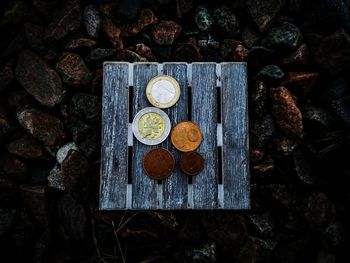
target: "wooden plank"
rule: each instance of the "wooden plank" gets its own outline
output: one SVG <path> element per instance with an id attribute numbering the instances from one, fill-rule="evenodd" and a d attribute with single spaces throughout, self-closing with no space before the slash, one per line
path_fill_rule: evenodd
<path id="1" fill-rule="evenodd" d="M 177 164 L 172 175 L 163 181 L 163 202 L 162 207 L 165 209 L 187 209 L 187 200 L 188 178 L 180 170 L 178 165 L 180 156 L 180 152 L 175 149 L 171 143 L 170 135 L 163 145 L 166 148 L 171 151 L 175 158 Z M 178 82 L 180 86 L 180 97 L 177 103 L 172 107 L 168 109 L 164 110 L 169 116 L 172 126 L 181 121 L 187 120 L 188 112 L 188 100 L 187 77 L 187 64 L 183 63 L 165 63 L 163 66 L 163 73 L 170 76 L 174 77 Z"/>
<path id="2" fill-rule="evenodd" d="M 247 72 L 245 63 L 223 63 L 221 71 L 222 91 L 223 102 L 222 105 L 223 145 L 223 175 L 224 197 L 224 209 L 249 209 L 250 205 L 249 176 L 248 137 L 248 121 L 247 98 Z"/>
<path id="3" fill-rule="evenodd" d="M 147 152 L 153 148 L 139 142 L 134 137 L 133 146 L 133 155 L 132 159 L 133 163 L 132 172 L 132 209 L 157 209 L 157 182 L 146 175 L 143 169 L 143 159 Z M 134 115 L 143 108 L 151 106 L 146 97 L 146 92 L 145 92 L 147 84 L 151 78 L 157 75 L 157 63 L 141 63 L 139 64 L 134 64 L 134 72 L 133 81 L 134 85 L 133 108 Z"/>
<path id="4" fill-rule="evenodd" d="M 217 157 L 217 95 L 216 82 L 217 78 L 216 73 L 216 63 L 194 63 L 192 66 L 192 116 L 193 122 L 197 123 L 202 130 L 203 140 L 197 151 L 203 155 L 205 162 L 205 169 L 197 176 L 193 177 L 193 203 L 195 209 L 214 209 L 218 207 L 218 198 Z"/>
<path id="5" fill-rule="evenodd" d="M 104 63 L 103 100 L 102 117 L 103 121 L 102 134 L 102 157 L 101 172 L 100 209 L 120 209 L 125 208 L 126 204 L 127 172 L 127 161 L 128 107 L 128 103 L 125 103 L 125 98 L 128 98 L 128 63 Z"/>

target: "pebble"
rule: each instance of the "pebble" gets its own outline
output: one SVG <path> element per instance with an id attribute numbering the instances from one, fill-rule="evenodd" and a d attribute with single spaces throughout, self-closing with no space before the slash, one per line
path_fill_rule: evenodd
<path id="1" fill-rule="evenodd" d="M 52 107 L 58 104 L 62 99 L 65 93 L 64 87 L 62 87 L 62 83 L 60 78 L 56 71 L 33 52 L 27 50 L 20 52 L 19 56 L 16 69 L 16 77 L 18 81 L 24 88 L 27 92 L 34 96 L 34 98 L 44 106 Z"/>
<path id="2" fill-rule="evenodd" d="M 30 135 L 29 134 L 25 134 L 25 135 L 16 140 L 11 142 L 6 145 L 8 152 L 20 157 L 25 158 L 34 158 L 45 159 L 45 152 L 41 144 L 34 138 Z"/>
<path id="3" fill-rule="evenodd" d="M 255 73 L 259 71 L 264 67 L 268 65 L 272 65 L 272 64 L 276 63 L 276 53 L 273 49 L 269 49 L 261 46 L 254 46 L 250 49 L 247 63 L 250 67 L 250 69 L 251 73 Z"/>
<path id="4" fill-rule="evenodd" d="M 192 248 L 187 248 L 185 252 L 186 256 L 186 258 L 190 261 L 188 262 L 199 263 L 204 262 L 209 263 L 213 263 L 217 262 L 216 260 L 217 256 L 216 247 L 215 243 L 208 243 L 198 247 Z"/>
<path id="5" fill-rule="evenodd" d="M 175 22 L 170 20 L 162 20 L 156 24 L 152 26 L 151 31 L 152 37 L 155 42 L 159 45 L 171 45 L 180 34 L 182 27 Z"/>
<path id="6" fill-rule="evenodd" d="M 92 39 L 81 37 L 77 38 L 71 38 L 67 41 L 64 43 L 64 47 L 66 50 L 73 51 L 81 51 L 90 50 L 96 46 L 97 45 L 97 41 Z"/>
<path id="7" fill-rule="evenodd" d="M 14 156 L 10 154 L 5 153 L 0 155 L 0 175 L 13 178 L 17 182 L 21 177 L 22 176 L 27 174 L 27 165 L 22 161 Z"/>
<path id="8" fill-rule="evenodd" d="M 192 0 L 176 0 L 176 3 L 177 17 L 181 19 L 184 15 L 188 14 L 192 9 L 194 4 L 193 2 L 195 2 Z"/>
<path id="9" fill-rule="evenodd" d="M 142 57 L 146 58 L 148 62 L 156 62 L 157 60 L 157 59 L 150 48 L 144 44 L 142 43 L 138 43 L 140 44 L 136 44 L 135 49 L 136 53 L 137 53 Z"/>
<path id="10" fill-rule="evenodd" d="M 282 184 L 267 184 L 269 185 L 262 186 L 260 191 L 262 195 L 266 198 L 268 202 L 273 202 L 268 204 L 274 204 L 279 206 L 280 207 L 288 208 L 292 206 L 295 202 L 293 193 L 290 190 L 286 185 Z"/>
<path id="11" fill-rule="evenodd" d="M 347 230 L 344 225 L 339 222 L 334 222 L 336 223 L 330 223 L 324 230 L 321 237 L 323 245 L 326 249 L 331 251 L 336 249 L 337 248 L 348 239 L 349 234 Z"/>
<path id="12" fill-rule="evenodd" d="M 12 69 L 13 63 L 10 59 L 10 61 L 0 63 L 0 91 L 1 91 L 7 88 L 8 85 L 13 81 L 14 77 L 13 71 Z"/>
<path id="13" fill-rule="evenodd" d="M 272 113 L 275 119 L 277 125 L 280 129 L 282 131 L 286 134 L 298 138 L 302 138 L 304 130 L 303 129 L 302 115 L 294 100 L 292 95 L 287 89 L 283 87 L 273 88 L 270 90 L 272 102 Z"/>
<path id="14" fill-rule="evenodd" d="M 48 177 L 47 178 L 48 185 L 51 189 L 52 188 L 62 191 L 65 191 L 64 179 L 60 168 L 59 165 L 55 165 L 53 169 L 50 172 Z"/>
<path id="15" fill-rule="evenodd" d="M 131 37 L 136 35 L 146 27 L 150 25 L 154 25 L 158 22 L 158 18 L 155 15 L 152 10 L 148 8 L 140 9 L 140 13 L 138 19 L 134 22 L 133 23 L 122 26 L 122 36 L 125 37 Z"/>
<path id="16" fill-rule="evenodd" d="M 207 31 L 211 30 L 214 24 L 214 21 L 210 14 L 210 13 L 207 7 L 205 6 L 199 6 L 196 8 L 195 15 L 195 21 L 199 30 L 203 31 Z"/>
<path id="17" fill-rule="evenodd" d="M 123 49 L 125 50 L 120 50 L 117 52 L 115 57 L 117 61 L 124 61 L 132 63 L 135 62 L 147 62 L 147 59 L 141 56 L 135 52 L 127 49 Z"/>
<path id="18" fill-rule="evenodd" d="M 332 111 L 347 125 L 350 126 L 350 96 L 348 96 L 332 101 L 331 106 Z"/>
<path id="19" fill-rule="evenodd" d="M 260 38 L 260 36 L 259 32 L 257 32 L 253 26 L 249 25 L 243 29 L 242 36 L 243 41 L 246 47 L 251 48 L 257 43 Z"/>
<path id="20" fill-rule="evenodd" d="M 225 58 L 232 54 L 236 49 L 238 46 L 238 45 L 242 44 L 242 42 L 235 39 L 222 39 L 224 40 L 220 41 L 220 52 L 221 56 Z"/>
<path id="21" fill-rule="evenodd" d="M 79 151 L 79 149 L 75 142 L 71 142 L 64 145 L 57 151 L 56 156 L 57 162 L 61 165 L 71 150 L 78 151 Z"/>
<path id="22" fill-rule="evenodd" d="M 249 53 L 249 50 L 242 45 L 240 43 L 234 51 L 232 56 L 232 60 L 235 62 L 242 62 L 247 61 Z"/>
<path id="23" fill-rule="evenodd" d="M 275 227 L 271 214 L 268 212 L 264 212 L 266 213 L 256 213 L 248 215 L 249 220 L 250 218 L 250 223 L 254 226 L 255 230 L 261 235 L 265 237 L 270 237 L 273 235 L 273 231 Z"/>
<path id="24" fill-rule="evenodd" d="M 286 56 L 281 60 L 281 64 L 288 66 L 305 66 L 310 65 L 310 57 L 311 57 L 309 48 L 308 47 L 306 44 L 302 44 L 297 50 L 293 51 Z"/>
<path id="25" fill-rule="evenodd" d="M 70 53 L 66 52 L 68 53 L 63 53 L 58 62 L 56 66 L 57 70 L 61 74 L 62 80 L 65 84 L 73 86 L 83 86 L 87 85 L 91 77 L 91 73 L 85 64 L 84 60 L 76 53 Z"/>
<path id="26" fill-rule="evenodd" d="M 320 73 L 316 72 L 288 72 L 286 77 L 282 83 L 282 85 L 297 91 L 301 94 L 305 96 L 309 94 L 311 92 L 317 87 L 321 84 L 320 77 Z"/>
<path id="27" fill-rule="evenodd" d="M 262 33 L 263 32 L 269 27 L 280 10 L 282 6 L 282 1 L 280 0 L 248 0 L 246 4 L 247 4 L 247 10 L 253 19 L 256 25 L 259 29 Z"/>
<path id="28" fill-rule="evenodd" d="M 184 43 L 180 43 L 176 46 L 174 51 L 172 55 L 172 59 L 175 61 L 184 62 L 182 61 L 191 62 L 197 62 L 202 60 L 202 56 L 199 49 L 196 44 L 195 39 L 190 40 Z"/>
<path id="29" fill-rule="evenodd" d="M 115 24 L 113 23 L 111 19 L 106 18 L 103 22 L 102 26 L 102 30 L 109 40 L 109 41 L 111 44 L 115 49 L 123 49 L 124 45 L 121 36 L 121 29 L 117 28 Z"/>
<path id="30" fill-rule="evenodd" d="M 317 123 L 322 125 L 326 127 L 330 126 L 334 120 L 334 118 L 328 109 L 318 106 L 315 105 L 310 102 L 306 103 L 306 104 L 304 108 L 303 117 L 305 119 L 313 122 L 313 124 Z"/>
<path id="31" fill-rule="evenodd" d="M 220 6 L 214 9 L 214 17 L 216 21 L 218 28 L 222 34 L 228 37 L 238 37 L 240 33 L 240 24 L 236 16 L 232 10 L 228 7 L 224 5 L 225 6 Z"/>
<path id="32" fill-rule="evenodd" d="M 261 80 L 268 84 L 272 85 L 276 85 L 280 83 L 284 77 L 285 75 L 283 71 L 279 66 L 275 65 L 268 65 L 264 67 L 256 74 L 257 75 L 253 78 L 256 80 Z"/>
<path id="33" fill-rule="evenodd" d="M 0 236 L 2 236 L 7 232 L 10 227 L 11 226 L 16 214 L 16 210 L 15 208 L 7 207 L 1 207 L 0 210 L 0 223 L 1 221 L 0 228 Z"/>
<path id="34" fill-rule="evenodd" d="M 252 137 L 252 144 L 257 147 L 264 147 L 269 142 L 273 135 L 275 131 L 275 127 L 273 119 L 271 115 L 267 114 L 260 119 L 255 120 L 253 123 L 251 131 Z"/>
<path id="35" fill-rule="evenodd" d="M 298 142 L 294 139 L 291 139 L 287 137 L 279 135 L 280 136 L 276 136 L 273 140 L 274 145 L 277 153 L 283 156 L 290 156 L 298 146 Z"/>
<path id="36" fill-rule="evenodd" d="M 84 22 L 86 30 L 89 36 L 93 38 L 97 38 L 102 21 L 97 8 L 94 4 L 89 4 L 91 5 L 86 6 L 84 12 L 83 17 L 84 15 Z"/>
<path id="37" fill-rule="evenodd" d="M 296 174 L 299 180 L 302 184 L 309 185 L 313 185 L 317 182 L 317 178 L 314 173 L 311 166 L 311 161 L 304 150 L 302 148 L 298 147 L 299 148 L 295 150 L 293 155 L 293 159 L 295 167 Z"/>
<path id="38" fill-rule="evenodd" d="M 250 86 L 251 90 L 252 88 L 250 102 L 252 106 L 252 112 L 255 116 L 259 118 L 263 117 L 266 113 L 267 112 L 268 94 L 268 89 L 266 85 L 263 81 L 254 81 Z"/>
<path id="39" fill-rule="evenodd" d="M 44 42 L 44 29 L 41 25 L 37 25 L 32 23 L 26 23 L 24 26 L 26 38 L 28 42 L 28 43 L 33 50 L 39 53 L 45 53 L 46 50 Z"/>
<path id="40" fill-rule="evenodd" d="M 96 48 L 92 50 L 91 50 L 89 54 L 87 55 L 86 60 L 88 62 L 98 62 L 103 61 L 115 55 L 116 53 L 116 49 Z"/>
<path id="41" fill-rule="evenodd" d="M 141 1 L 139 0 L 121 0 L 120 2 L 119 0 L 119 5 L 117 11 L 118 15 L 122 17 L 128 19 L 126 20 L 131 20 L 136 18 L 138 13 L 141 6 Z"/>
<path id="42" fill-rule="evenodd" d="M 71 114 L 79 118 L 84 121 L 84 120 L 89 121 L 98 121 L 100 118 L 102 105 L 100 97 L 85 93 L 78 93 L 74 94 L 71 100 L 70 106 Z"/>

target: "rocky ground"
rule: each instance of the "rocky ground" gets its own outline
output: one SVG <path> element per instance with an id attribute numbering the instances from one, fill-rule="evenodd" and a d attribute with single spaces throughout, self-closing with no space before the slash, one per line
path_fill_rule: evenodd
<path id="1" fill-rule="evenodd" d="M 238 0 L 234 1 L 158 0 L 80 1 L 36 0 L 28 1 L 1 1 L 0 37 L 0 262 L 286 262 L 312 262 L 323 263 L 350 262 L 349 246 L 350 194 L 349 140 L 350 110 L 349 76 L 350 56 L 350 0 Z M 124 61 L 188 61 L 247 61 L 249 73 L 250 146 L 252 210 L 247 212 L 127 212 L 103 213 L 98 210 L 98 189 L 99 185 L 102 63 L 107 60 Z"/>

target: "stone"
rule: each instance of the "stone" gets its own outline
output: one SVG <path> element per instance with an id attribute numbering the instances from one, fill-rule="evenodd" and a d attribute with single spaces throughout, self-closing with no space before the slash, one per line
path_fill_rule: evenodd
<path id="1" fill-rule="evenodd" d="M 116 54 L 116 50 L 114 49 L 96 48 L 92 50 L 91 51 L 87 56 L 86 59 L 87 62 L 97 62 L 104 61 L 104 60 L 113 56 Z"/>
<path id="2" fill-rule="evenodd" d="M 139 0 L 121 0 L 120 2 L 119 0 L 119 5 L 117 11 L 118 15 L 119 15 L 124 18 L 128 19 L 126 20 L 131 20 L 136 18 L 138 13 L 141 6 L 141 1 Z"/>
<path id="3" fill-rule="evenodd" d="M 70 1 L 66 0 L 63 4 L 54 11 L 51 22 L 50 22 L 45 31 L 45 39 L 56 41 L 61 39 L 71 32 L 77 29 L 81 26 L 82 22 L 82 17 L 80 4 L 80 0 L 72 0 Z"/>
<path id="4" fill-rule="evenodd" d="M 84 86 L 88 84 L 91 77 L 91 72 L 85 64 L 83 59 L 79 55 L 75 53 L 67 53 L 62 54 L 57 63 L 56 67 L 59 73 L 61 74 L 62 80 L 65 84 L 73 86 Z"/>
<path id="5" fill-rule="evenodd" d="M 306 66 L 310 65 L 310 51 L 307 45 L 306 44 L 302 44 L 298 49 L 293 51 L 286 56 L 281 60 L 281 64 L 288 66 Z"/>
<path id="6" fill-rule="evenodd" d="M 309 94 L 321 83 L 320 78 L 320 73 L 316 72 L 288 72 L 285 79 L 284 80 L 281 85 L 286 86 L 284 87 L 290 88 L 297 91 L 301 94 L 305 96 Z"/>
<path id="7" fill-rule="evenodd" d="M 235 37 L 239 36 L 240 32 L 240 24 L 236 16 L 232 10 L 228 7 L 224 5 L 218 7 L 214 9 L 214 17 L 216 21 L 218 28 L 223 35 L 229 37 Z"/>
<path id="8" fill-rule="evenodd" d="M 270 184 L 262 186 L 260 190 L 263 197 L 266 198 L 269 203 L 270 201 L 269 205 L 274 205 L 283 208 L 290 208 L 295 202 L 294 198 L 294 194 L 291 191 L 286 185 L 282 184 Z"/>
<path id="9" fill-rule="evenodd" d="M 190 39 L 190 40 L 184 43 L 180 43 L 176 46 L 174 51 L 172 55 L 172 59 L 175 61 L 184 62 L 195 62 L 202 61 L 202 56 L 199 49 L 196 44 L 195 40 L 194 39 Z"/>
<path id="10" fill-rule="evenodd" d="M 130 50 L 124 49 L 125 50 L 120 50 L 117 52 L 115 57 L 117 61 L 126 61 L 131 63 L 136 62 L 147 62 L 147 59 L 141 56 L 135 52 Z"/>
<path id="11" fill-rule="evenodd" d="M 266 158 L 266 159 L 252 166 L 252 172 L 255 177 L 256 175 L 258 179 L 262 181 L 265 181 L 273 174 L 275 166 L 274 160 L 270 158 Z"/>
<path id="12" fill-rule="evenodd" d="M 263 148 L 270 140 L 274 134 L 275 132 L 275 127 L 273 119 L 271 115 L 267 114 L 262 117 L 262 118 L 257 120 L 253 122 L 251 130 L 252 144 L 255 146 Z"/>
<path id="13" fill-rule="evenodd" d="M 269 240 L 261 239 L 254 237 L 249 237 L 248 241 L 243 246 L 238 253 L 238 257 L 237 261 L 238 263 L 259 262 L 266 262 L 270 259 L 270 255 L 272 251 L 273 251 L 277 244 L 277 242 L 273 240 Z"/>
<path id="14" fill-rule="evenodd" d="M 320 251 L 318 254 L 316 263 L 335 263 L 337 262 L 336 257 L 336 255 L 332 253 L 325 251 Z"/>
<path id="15" fill-rule="evenodd" d="M 37 25 L 32 23 L 27 23 L 24 25 L 26 38 L 28 42 L 28 43 L 33 50 L 39 53 L 44 53 L 46 50 L 44 42 L 44 29 L 41 25 Z"/>
<path id="16" fill-rule="evenodd" d="M 64 145 L 58 150 L 56 154 L 56 158 L 57 162 L 61 165 L 71 150 L 78 151 L 79 151 L 79 149 L 75 142 L 71 142 Z"/>
<path id="17" fill-rule="evenodd" d="M 13 63 L 10 59 L 10 61 L 0 63 L 0 91 L 1 91 L 7 88 L 8 85 L 13 81 L 14 77 L 13 70 L 12 71 Z"/>
<path id="18" fill-rule="evenodd" d="M 24 158 L 35 159 L 35 158 L 40 159 L 45 159 L 45 152 L 41 144 L 34 138 L 30 135 L 29 134 L 25 134 L 25 135 L 16 140 L 9 143 L 6 146 L 8 152 L 17 156 Z"/>
<path id="19" fill-rule="evenodd" d="M 234 51 L 232 57 L 233 61 L 238 62 L 242 62 L 247 61 L 249 52 L 248 49 L 243 46 L 244 45 L 239 44 L 235 50 Z"/>
<path id="20" fill-rule="evenodd" d="M 83 17 L 84 15 L 84 22 L 86 30 L 86 31 L 90 37 L 95 38 L 97 38 L 102 21 L 97 8 L 94 4 L 90 4 L 85 7 Z"/>
<path id="21" fill-rule="evenodd" d="M 146 27 L 152 25 L 156 24 L 158 22 L 158 18 L 155 15 L 152 10 L 148 8 L 140 9 L 140 13 L 138 19 L 134 22 L 133 23 L 122 26 L 122 36 L 125 37 L 131 37 L 136 35 Z"/>
<path id="22" fill-rule="evenodd" d="M 251 73 L 255 73 L 259 71 L 264 67 L 268 65 L 272 65 L 277 62 L 276 55 L 275 51 L 261 46 L 254 46 L 250 49 L 247 63 L 250 67 L 250 69 Z"/>
<path id="23" fill-rule="evenodd" d="M 173 21 L 169 20 L 161 20 L 156 24 L 152 26 L 151 30 L 151 34 L 154 41 L 159 45 L 172 45 L 176 38 L 180 35 L 181 29 L 182 29 L 180 25 Z"/>
<path id="24" fill-rule="evenodd" d="M 193 8 L 194 2 L 193 4 L 193 0 L 176 0 L 176 3 L 177 17 L 181 19 L 184 15 L 188 14 Z"/>
<path id="25" fill-rule="evenodd" d="M 319 45 L 314 53 L 314 59 L 317 65 L 324 69 L 328 70 L 332 74 L 334 75 L 342 71 L 346 71 L 350 64 L 350 37 L 348 33 L 343 29 L 341 29 L 329 35 L 322 39 Z"/>
<path id="26" fill-rule="evenodd" d="M 256 25 L 259 29 L 262 32 L 267 31 L 266 30 L 270 25 L 280 10 L 282 6 L 282 1 L 280 0 L 248 0 L 246 4 L 247 4 L 247 10 L 253 19 Z"/>
<path id="27" fill-rule="evenodd" d="M 350 124 L 350 96 L 346 96 L 348 97 L 345 97 L 332 101 L 331 106 L 332 111 L 346 124 L 349 126 Z"/>
<path id="28" fill-rule="evenodd" d="M 21 177 L 22 176 L 27 174 L 27 165 L 23 162 L 17 158 L 12 155 L 8 154 L 4 154 L 0 155 L 0 175 L 7 176 L 5 177 L 10 177 L 16 180 L 20 179 Z"/>
<path id="29" fill-rule="evenodd" d="M 276 136 L 273 140 L 273 143 L 275 147 L 277 153 L 283 156 L 290 156 L 298 146 L 298 142 L 294 139 L 289 138 L 284 136 L 278 135 L 280 136 Z"/>
<path id="30" fill-rule="evenodd" d="M 113 48 L 118 49 L 123 49 L 124 46 L 123 43 L 121 36 L 121 29 L 117 28 L 115 24 L 113 23 L 111 19 L 105 18 L 102 25 L 102 30 L 109 40 Z"/>
<path id="31" fill-rule="evenodd" d="M 329 110 L 326 108 L 321 107 L 314 105 L 310 102 L 307 102 L 304 108 L 303 117 L 304 119 L 312 122 L 312 124 L 320 124 L 326 127 L 328 127 L 333 123 L 334 119 Z"/>
<path id="32" fill-rule="evenodd" d="M 261 80 L 268 84 L 272 85 L 276 85 L 280 83 L 284 77 L 285 75 L 283 71 L 279 66 L 275 65 L 267 65 L 258 72 L 254 78 L 256 80 Z"/>
<path id="33" fill-rule="evenodd" d="M 23 128 L 27 130 L 31 135 L 43 143 L 51 152 L 55 152 L 63 143 L 66 137 L 66 135 L 63 124 L 60 119 L 54 116 L 42 111 L 34 109 L 27 109 L 21 111 L 17 113 L 17 117 L 19 122 Z"/>
<path id="34" fill-rule="evenodd" d="M 197 38 L 197 46 L 204 50 L 205 49 L 219 49 L 220 47 L 220 43 L 218 39 L 211 34 L 206 32 L 202 32 Z"/>
<path id="35" fill-rule="evenodd" d="M 304 130 L 303 127 L 302 117 L 301 113 L 294 100 L 292 95 L 287 89 L 283 87 L 273 88 L 270 91 L 272 103 L 272 113 L 275 119 L 277 125 L 281 131 L 288 135 L 292 136 L 296 138 L 302 138 Z"/>
<path id="36" fill-rule="evenodd" d="M 142 43 L 138 43 L 140 44 L 136 44 L 135 48 L 135 52 L 140 55 L 140 56 L 145 58 L 150 62 L 157 62 L 157 59 L 152 52 L 152 51 L 149 47 Z"/>
<path id="37" fill-rule="evenodd" d="M 251 85 L 252 90 L 251 95 L 250 102 L 252 106 L 252 111 L 255 116 L 259 118 L 263 117 L 267 112 L 268 94 L 268 89 L 266 85 L 263 81 L 254 81 Z"/>
<path id="38" fill-rule="evenodd" d="M 214 24 L 214 19 L 212 18 L 208 9 L 206 6 L 197 6 L 195 13 L 195 21 L 199 30 L 204 31 L 210 31 Z"/>
<path id="39" fill-rule="evenodd" d="M 59 165 L 55 165 L 53 169 L 50 172 L 48 178 L 47 176 L 48 187 L 56 189 L 60 191 L 65 191 L 64 178 L 63 176 L 60 168 Z"/>
<path id="40" fill-rule="evenodd" d="M 254 227 L 257 232 L 265 237 L 270 237 L 273 235 L 273 231 L 275 227 L 271 214 L 267 212 L 263 213 L 257 213 L 248 215 L 248 217 L 250 220 L 250 222 Z"/>
<path id="41" fill-rule="evenodd" d="M 339 222 L 334 222 L 336 223 L 330 223 L 324 230 L 322 234 L 322 242 L 324 247 L 328 250 L 333 250 L 340 246 L 344 241 L 348 239 L 349 234 L 347 230 L 344 226 L 344 225 Z"/>
<path id="42" fill-rule="evenodd" d="M 78 51 L 83 50 L 83 51 L 87 50 L 91 50 L 93 48 L 97 45 L 97 41 L 92 39 L 81 37 L 77 38 L 71 38 L 64 43 L 64 48 L 69 51 Z"/>
<path id="43" fill-rule="evenodd" d="M 34 96 L 34 98 L 44 106 L 52 107 L 58 104 L 62 99 L 65 93 L 65 89 L 62 87 L 62 83 L 60 78 L 56 71 L 46 63 L 39 57 L 31 51 L 25 50 L 20 53 L 17 64 L 16 71 L 16 77 L 18 81 L 24 88 L 27 92 Z"/>
<path id="44" fill-rule="evenodd" d="M 9 24 L 19 24 L 25 17 L 25 15 L 28 9 L 28 5 L 29 4 L 24 1 L 14 1 L 10 2 L 5 2 L 5 6 L 2 6 L 1 12 L 0 27 L 2 27 Z"/>
<path id="45" fill-rule="evenodd" d="M 209 243 L 198 247 L 192 248 L 187 248 L 185 252 L 186 256 L 189 261 L 189 262 L 200 263 L 204 262 L 211 263 L 217 262 L 216 257 L 217 259 L 216 252 L 216 247 L 215 243 Z"/>
<path id="46" fill-rule="evenodd" d="M 246 47 L 251 48 L 256 44 L 260 37 L 259 31 L 258 33 L 253 26 L 249 25 L 243 29 L 242 36 L 243 41 Z"/>
<path id="47" fill-rule="evenodd" d="M 0 105 L 0 143 L 2 143 L 4 141 L 8 140 L 11 135 L 12 131 L 13 133 L 14 128 L 8 117 L 6 112 L 2 113 L 2 108 Z"/>
<path id="48" fill-rule="evenodd" d="M 258 163 L 263 160 L 263 159 L 265 155 L 265 150 L 262 148 L 256 148 L 250 147 L 250 161 L 253 163 Z"/>
<path id="49" fill-rule="evenodd" d="M 234 39 L 222 39 L 224 40 L 220 41 L 220 52 L 221 56 L 225 58 L 232 54 L 236 49 L 242 42 Z"/>
<path id="50" fill-rule="evenodd" d="M 295 50 L 300 47 L 303 41 L 303 37 L 299 28 L 292 24 L 288 22 L 284 22 L 271 28 L 268 32 L 266 36 L 262 41 L 262 44 L 268 48 L 272 48 L 277 49 L 282 51 L 287 50 Z"/>
<path id="51" fill-rule="evenodd" d="M 16 210 L 15 208 L 7 207 L 3 207 L 5 208 L 0 208 L 0 235 L 1 237 L 7 232 L 10 227 L 12 223 L 14 218 L 15 218 Z"/>
<path id="52" fill-rule="evenodd" d="M 84 93 L 77 93 L 73 95 L 73 96 L 70 104 L 71 114 L 83 120 L 92 121 L 98 121 L 101 117 L 101 111 L 102 105 L 101 98 L 96 96 Z"/>

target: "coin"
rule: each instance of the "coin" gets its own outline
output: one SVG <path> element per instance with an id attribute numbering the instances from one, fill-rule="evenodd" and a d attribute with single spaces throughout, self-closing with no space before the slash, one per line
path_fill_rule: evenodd
<path id="1" fill-rule="evenodd" d="M 177 81 L 173 77 L 162 75 L 164 76 L 157 76 L 151 79 L 147 85 L 146 90 L 146 95 L 150 103 L 154 106 L 160 108 L 168 108 L 174 105 L 178 100 L 180 96 L 180 87 Z"/>
<path id="2" fill-rule="evenodd" d="M 170 132 L 171 127 L 170 120 L 167 114 L 163 111 L 157 108 L 153 107 L 147 107 L 138 112 L 135 116 L 133 120 L 132 126 L 132 130 L 135 137 L 142 143 L 148 145 L 155 145 L 159 144 L 165 140 L 168 136 Z"/>
<path id="3" fill-rule="evenodd" d="M 172 130 L 171 135 L 171 141 L 175 148 L 179 150 L 179 151 L 186 152 L 192 151 L 199 147 L 200 144 L 202 140 L 202 134 L 199 126 L 192 122 L 188 121 L 178 123 Z"/>
<path id="4" fill-rule="evenodd" d="M 180 160 L 180 167 L 181 171 L 188 175 L 193 176 L 197 175 L 198 174 L 203 170 L 204 166 L 204 160 L 202 156 L 202 155 L 197 152 L 193 151 L 191 151 L 182 154 Z"/>
<path id="5" fill-rule="evenodd" d="M 143 160 L 143 167 L 147 175 L 152 178 L 156 180 L 162 180 L 166 178 L 171 175 L 174 169 L 175 165 L 175 159 L 173 155 L 167 150 L 163 148 L 154 148 L 147 153 Z"/>

